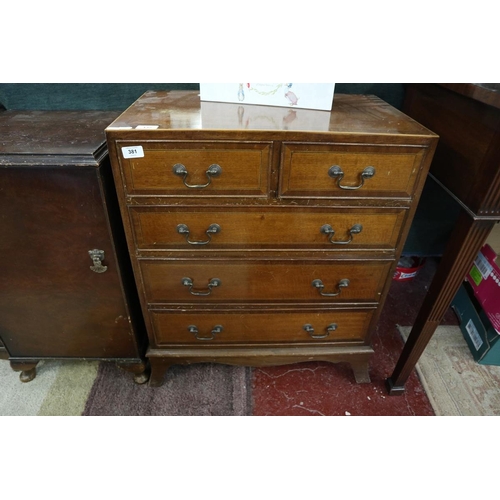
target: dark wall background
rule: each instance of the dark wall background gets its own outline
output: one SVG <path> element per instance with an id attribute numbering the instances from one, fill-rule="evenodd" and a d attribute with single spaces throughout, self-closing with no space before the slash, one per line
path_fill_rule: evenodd
<path id="1" fill-rule="evenodd" d="M 56 83 L 44 84 L 32 84 L 21 83 L 17 84 L 0 84 L 0 101 L 6 109 L 71 110 L 124 110 L 147 90 L 199 90 L 199 83 L 95 83 L 73 84 Z M 397 108 L 401 109 L 404 96 L 404 85 L 399 83 L 380 84 L 366 83 L 342 83 L 335 86 L 335 93 L 368 94 L 376 95 Z"/>
<path id="2" fill-rule="evenodd" d="M 0 84 L 0 103 L 7 109 L 30 110 L 110 110 L 123 111 L 147 90 L 199 90 L 199 83 L 88 83 L 76 84 L 54 83 L 45 84 L 27 83 L 13 84 Z M 429 178 L 425 186 L 403 253 L 407 255 L 426 256 L 438 256 L 442 254 L 446 242 L 456 219 L 457 208 L 452 200 Z M 402 110 L 406 87 L 401 83 L 337 83 L 335 87 L 335 93 L 362 94 L 376 95 L 398 109 Z"/>

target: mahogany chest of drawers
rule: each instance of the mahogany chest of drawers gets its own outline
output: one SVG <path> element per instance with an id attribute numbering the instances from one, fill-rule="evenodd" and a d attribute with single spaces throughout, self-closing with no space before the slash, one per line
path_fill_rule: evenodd
<path id="1" fill-rule="evenodd" d="M 44 359 L 94 359 L 111 360 L 135 373 L 137 382 L 147 382 L 146 360 L 145 355 L 147 339 L 129 257 L 107 150 L 104 130 L 119 113 L 91 111 L 12 111 L 0 112 L 0 358 L 8 358 L 13 369 L 21 372 L 21 381 L 30 381 L 35 375 L 37 361 Z"/>
<path id="2" fill-rule="evenodd" d="M 357 382 L 369 382 L 370 336 L 376 324 L 413 216 L 438 139 L 436 135 L 374 96 L 336 95 L 332 112 L 199 101 L 198 92 L 148 92 L 143 95 L 106 129 L 108 146 L 131 258 L 149 338 L 148 356 L 152 369 L 150 385 L 161 385 L 166 368 L 175 363 L 214 362 L 257 366 L 318 360 L 351 363 Z"/>

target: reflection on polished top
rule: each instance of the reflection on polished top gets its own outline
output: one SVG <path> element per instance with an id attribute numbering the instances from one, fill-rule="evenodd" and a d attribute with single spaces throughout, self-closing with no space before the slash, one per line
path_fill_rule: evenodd
<path id="1" fill-rule="evenodd" d="M 324 111 L 286 107 L 250 105 L 201 101 L 197 91 L 148 91 L 114 121 L 107 129 L 146 129 L 150 131 L 174 130 L 233 131 L 274 131 L 286 133 L 296 132 L 331 133 L 428 136 L 434 134 L 427 129 L 377 97 L 376 96 L 335 94 L 332 111 Z"/>

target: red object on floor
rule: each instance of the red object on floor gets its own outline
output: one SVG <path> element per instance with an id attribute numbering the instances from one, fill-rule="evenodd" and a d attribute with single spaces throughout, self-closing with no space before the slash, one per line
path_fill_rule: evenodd
<path id="1" fill-rule="evenodd" d="M 406 281 L 414 279 L 418 273 L 423 267 L 425 264 L 425 258 L 411 257 L 410 258 L 406 258 L 398 263 L 393 279 L 397 281 Z"/>
<path id="2" fill-rule="evenodd" d="M 412 373 L 406 384 L 405 395 L 389 396 L 384 382 L 392 373 L 403 346 L 403 342 L 397 329 L 397 325 L 411 326 L 436 269 L 436 260 L 428 259 L 425 267 L 413 280 L 392 282 L 372 343 L 375 352 L 370 365 L 371 384 L 356 384 L 350 366 L 342 363 L 313 362 L 274 367 L 253 368 L 253 415 L 298 416 L 302 415 L 349 416 L 402 416 L 406 415 L 433 416 L 434 412 L 416 373 Z M 456 318 L 451 309 L 443 320 L 443 324 L 457 324 Z"/>

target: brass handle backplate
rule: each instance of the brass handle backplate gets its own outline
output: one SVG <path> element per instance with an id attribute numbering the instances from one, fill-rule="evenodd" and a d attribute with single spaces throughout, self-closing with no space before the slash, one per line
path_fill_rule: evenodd
<path id="1" fill-rule="evenodd" d="M 221 230 L 220 225 L 213 223 L 215 224 L 211 224 L 205 232 L 208 236 L 208 240 L 200 241 L 194 241 L 189 239 L 190 232 L 189 227 L 185 224 L 181 224 L 177 225 L 177 232 L 185 237 L 186 241 L 191 245 L 206 245 L 211 242 L 211 238 L 213 234 L 218 234 Z"/>
<path id="2" fill-rule="evenodd" d="M 349 286 L 350 282 L 348 279 L 342 279 L 337 283 L 337 287 L 338 291 L 336 292 L 328 293 L 323 291 L 324 285 L 321 279 L 316 279 L 312 281 L 312 286 L 318 289 L 319 292 L 321 296 L 328 297 L 334 297 L 340 295 L 343 288 L 345 288 Z"/>
<path id="3" fill-rule="evenodd" d="M 344 173 L 341 167 L 336 165 L 330 167 L 328 174 L 331 177 L 336 179 L 337 185 L 340 188 L 346 190 L 355 190 L 359 189 L 364 185 L 365 179 L 371 179 L 375 174 L 375 168 L 372 166 L 368 166 L 364 168 L 360 175 L 361 181 L 357 186 L 343 185 L 340 183 L 344 176 Z"/>
<path id="4" fill-rule="evenodd" d="M 188 171 L 184 164 L 178 163 L 173 166 L 173 173 L 178 176 L 182 177 L 183 182 L 185 186 L 191 189 L 202 189 L 207 187 L 211 184 L 212 178 L 220 176 L 222 172 L 222 168 L 217 164 L 211 164 L 205 173 L 207 177 L 208 182 L 204 184 L 187 184 Z"/>
<path id="5" fill-rule="evenodd" d="M 188 331 L 194 335 L 197 340 L 204 341 L 210 341 L 215 339 L 215 336 L 223 331 L 223 329 L 222 325 L 215 325 L 213 329 L 211 331 L 209 336 L 203 337 L 205 336 L 200 336 L 198 328 L 196 325 L 189 325 L 188 327 Z"/>
<path id="6" fill-rule="evenodd" d="M 93 250 L 89 250 L 88 253 L 93 263 L 93 265 L 89 267 L 93 271 L 97 273 L 103 273 L 109 268 L 106 266 L 102 265 L 102 263 L 104 259 L 104 250 L 94 249 Z"/>
<path id="7" fill-rule="evenodd" d="M 349 230 L 349 235 L 350 235 L 349 239 L 345 240 L 333 240 L 333 235 L 334 237 L 335 231 L 330 224 L 325 224 L 320 228 L 320 232 L 329 236 L 328 241 L 333 244 L 343 245 L 348 244 L 353 240 L 353 235 L 361 233 L 363 226 L 360 224 L 356 224 L 352 226 Z"/>
<path id="8" fill-rule="evenodd" d="M 332 332 L 336 330 L 338 326 L 337 324 L 333 323 L 326 327 L 326 333 L 321 335 L 314 334 L 314 328 L 311 324 L 307 324 L 303 325 L 303 330 L 304 330 L 309 334 L 311 338 L 316 339 L 322 339 L 327 338 L 330 334 Z"/>

